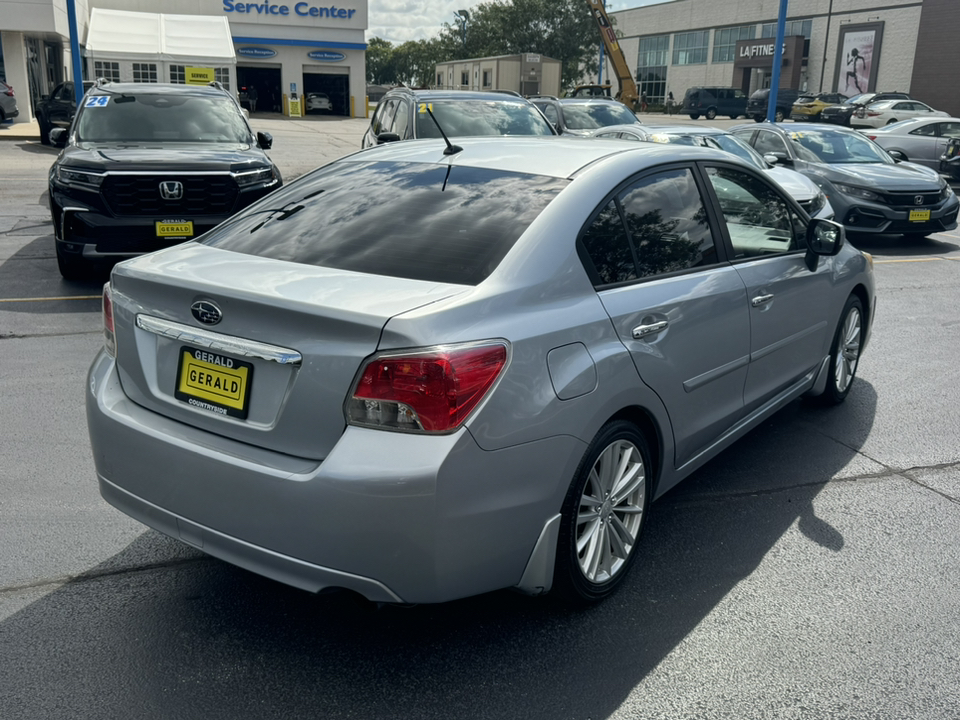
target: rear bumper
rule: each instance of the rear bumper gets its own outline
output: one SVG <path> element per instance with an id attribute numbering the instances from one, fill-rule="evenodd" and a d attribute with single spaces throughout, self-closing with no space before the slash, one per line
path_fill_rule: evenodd
<path id="1" fill-rule="evenodd" d="M 88 427 L 103 499 L 145 524 L 219 558 L 284 583 L 315 592 L 328 587 L 349 588 L 376 602 L 435 603 L 519 585 L 545 524 L 559 511 L 567 485 L 586 445 L 570 437 L 556 437 L 491 452 L 479 448 L 468 431 L 429 437 L 349 427 L 323 462 L 292 457 L 248 445 L 179 423 L 140 407 L 124 396 L 113 359 L 101 352 L 89 370 L 86 397 Z"/>

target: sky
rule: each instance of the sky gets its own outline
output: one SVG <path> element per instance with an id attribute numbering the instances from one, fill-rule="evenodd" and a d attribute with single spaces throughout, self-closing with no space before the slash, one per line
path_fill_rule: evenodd
<path id="1" fill-rule="evenodd" d="M 443 23 L 455 24 L 454 14 L 461 9 L 469 11 L 477 3 L 466 0 L 368 0 L 368 28 L 365 38 L 379 37 L 398 44 L 411 40 L 429 39 L 436 36 L 441 30 Z M 668 1 L 664 0 L 608 0 L 606 6 L 608 12 L 621 10 Z"/>

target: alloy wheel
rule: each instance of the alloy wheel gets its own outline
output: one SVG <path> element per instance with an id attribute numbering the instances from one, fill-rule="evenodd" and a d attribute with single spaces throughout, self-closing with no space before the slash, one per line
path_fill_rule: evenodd
<path id="1" fill-rule="evenodd" d="M 846 317 L 842 330 L 838 335 L 835 359 L 834 377 L 837 391 L 844 394 L 853 380 L 858 363 L 860 351 L 861 331 L 861 315 L 858 308 L 852 307 Z"/>

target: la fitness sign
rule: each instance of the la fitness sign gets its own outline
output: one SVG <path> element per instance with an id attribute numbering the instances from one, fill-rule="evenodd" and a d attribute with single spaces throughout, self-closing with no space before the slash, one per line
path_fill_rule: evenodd
<path id="1" fill-rule="evenodd" d="M 307 2 L 298 2 L 292 6 L 284 4 L 275 4 L 268 2 L 238 2 L 234 0 L 223 0 L 223 12 L 252 15 L 271 16 L 292 16 L 339 19 L 351 19 L 357 11 L 351 8 L 342 8 L 334 5 L 326 6 L 315 6 Z"/>

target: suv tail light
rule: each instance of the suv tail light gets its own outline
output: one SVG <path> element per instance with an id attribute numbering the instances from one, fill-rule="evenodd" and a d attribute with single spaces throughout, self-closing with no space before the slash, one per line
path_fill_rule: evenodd
<path id="1" fill-rule="evenodd" d="M 109 281 L 103 286 L 102 305 L 102 309 L 104 336 L 104 346 L 107 353 L 116 358 L 116 344 L 114 320 L 111 288 Z"/>
<path id="2" fill-rule="evenodd" d="M 377 428 L 427 433 L 448 433 L 458 429 L 491 389 L 507 362 L 507 346 L 503 341 L 434 347 L 400 353 L 386 353 L 370 360 L 363 369 L 347 403 L 347 419 L 350 424 Z"/>
<path id="3" fill-rule="evenodd" d="M 15 95 L 13 87 L 9 85 L 6 85 L 6 89 L 4 90 L 4 94 L 11 97 L 14 97 Z"/>

